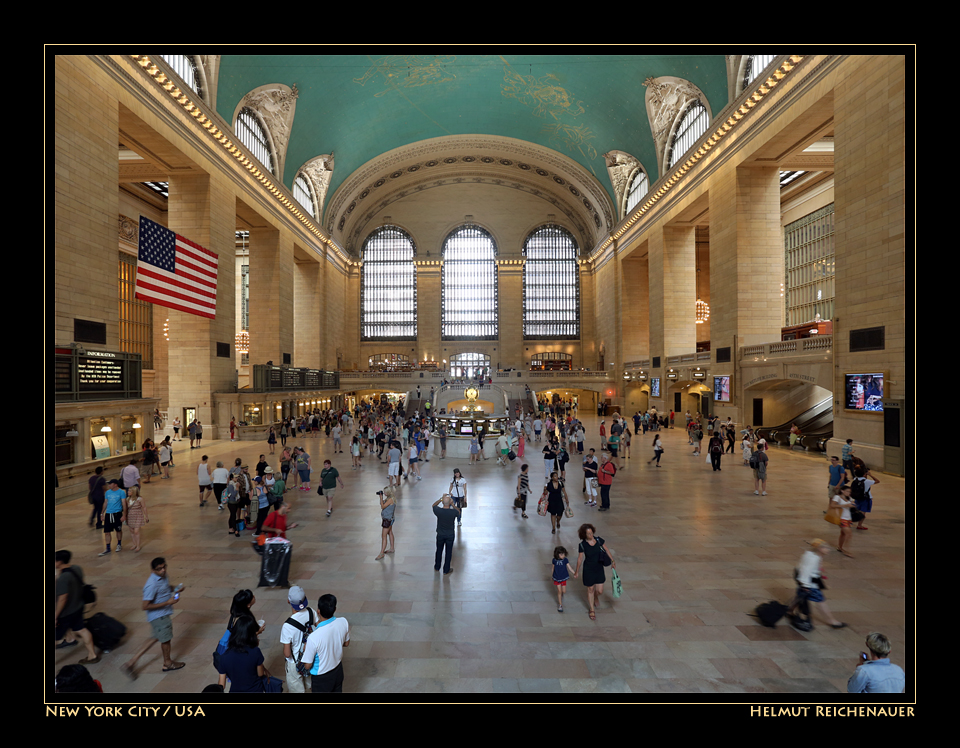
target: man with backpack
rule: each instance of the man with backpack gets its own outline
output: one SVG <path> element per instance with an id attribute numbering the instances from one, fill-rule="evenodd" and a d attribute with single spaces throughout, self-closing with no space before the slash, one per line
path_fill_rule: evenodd
<path id="1" fill-rule="evenodd" d="M 55 552 L 55 568 L 58 573 L 56 584 L 55 639 L 61 642 L 56 645 L 57 649 L 74 646 L 78 643 L 75 637 L 79 636 L 87 650 L 87 657 L 79 661 L 85 665 L 100 662 L 100 656 L 96 652 L 92 635 L 85 625 L 83 616 L 85 602 L 84 595 L 92 593 L 92 586 L 87 592 L 80 567 L 70 565 L 71 553 L 65 549 Z"/>
<path id="2" fill-rule="evenodd" d="M 288 601 L 294 612 L 283 624 L 280 635 L 280 641 L 283 646 L 287 687 L 290 693 L 306 693 L 308 684 L 307 678 L 308 670 L 300 664 L 308 636 L 312 633 L 319 620 L 316 612 L 309 607 L 305 592 L 300 586 L 293 586 L 288 593 Z"/>

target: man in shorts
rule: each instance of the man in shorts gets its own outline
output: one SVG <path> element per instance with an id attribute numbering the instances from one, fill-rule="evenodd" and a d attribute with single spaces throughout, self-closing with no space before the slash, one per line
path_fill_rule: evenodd
<path id="1" fill-rule="evenodd" d="M 79 636 L 87 650 L 87 657 L 79 661 L 84 665 L 97 663 L 101 660 L 96 651 L 90 631 L 85 628 L 83 615 L 84 607 L 82 592 L 84 584 L 82 571 L 79 567 L 70 565 L 71 553 L 65 550 L 55 552 L 55 568 L 58 573 L 56 584 L 55 639 L 59 642 L 55 648 L 60 649 L 74 646 L 78 643 L 75 636 Z"/>
<path id="2" fill-rule="evenodd" d="M 147 614 L 147 621 L 151 624 L 152 636 L 128 662 L 121 666 L 121 670 L 132 680 L 136 680 L 137 674 L 134 668 L 141 657 L 159 640 L 163 658 L 163 672 L 178 670 L 184 667 L 186 663 L 174 661 L 170 656 L 173 631 L 172 622 L 173 605 L 178 603 L 183 586 L 172 587 L 167 576 L 167 565 L 164 558 L 158 557 L 152 560 L 151 565 L 152 572 L 143 589 L 143 599 L 142 608 Z"/>
<path id="3" fill-rule="evenodd" d="M 119 488 L 119 483 L 116 479 L 108 480 L 108 489 L 105 493 L 105 502 L 100 518 L 104 530 L 106 550 L 98 555 L 103 556 L 108 555 L 112 552 L 110 546 L 111 540 L 111 535 L 115 530 L 117 537 L 116 552 L 121 552 L 122 532 L 123 523 L 126 519 L 126 492 Z"/>
<path id="4" fill-rule="evenodd" d="M 337 423 L 333 428 L 331 432 L 334 438 L 334 451 L 338 453 L 342 453 L 342 435 L 343 429 L 338 421 Z"/>
<path id="5" fill-rule="evenodd" d="M 327 501 L 327 508 L 326 517 L 331 516 L 333 507 L 333 500 L 335 496 L 337 483 L 339 482 L 341 488 L 345 487 L 336 468 L 333 468 L 330 460 L 324 460 L 323 467 L 320 478 L 323 494 Z"/>
<path id="6" fill-rule="evenodd" d="M 396 485 L 398 488 L 400 485 L 400 480 L 399 476 L 400 462 L 402 455 L 398 442 L 392 441 L 388 455 L 389 464 L 388 467 L 388 480 L 390 486 Z"/>

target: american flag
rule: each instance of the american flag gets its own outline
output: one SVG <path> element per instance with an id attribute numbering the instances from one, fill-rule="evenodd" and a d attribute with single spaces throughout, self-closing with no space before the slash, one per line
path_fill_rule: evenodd
<path id="1" fill-rule="evenodd" d="M 136 297 L 158 305 L 209 318 L 215 318 L 218 255 L 142 216 L 140 220 L 136 290 Z"/>

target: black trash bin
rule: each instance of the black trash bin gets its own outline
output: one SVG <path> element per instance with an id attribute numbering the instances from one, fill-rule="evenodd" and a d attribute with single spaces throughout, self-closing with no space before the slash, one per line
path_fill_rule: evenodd
<path id="1" fill-rule="evenodd" d="M 288 542 L 268 542 L 262 546 L 261 569 L 258 587 L 289 587 L 288 576 L 292 551 L 292 544 Z"/>

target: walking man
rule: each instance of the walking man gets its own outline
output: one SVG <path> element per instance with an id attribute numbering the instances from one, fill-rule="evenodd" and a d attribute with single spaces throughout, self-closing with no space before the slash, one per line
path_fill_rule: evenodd
<path id="1" fill-rule="evenodd" d="M 141 657 L 159 640 L 163 658 L 163 672 L 178 670 L 184 667 L 186 663 L 174 661 L 170 655 L 173 632 L 172 621 L 173 605 L 179 602 L 181 592 L 184 588 L 182 584 L 172 588 L 167 575 L 167 565 L 164 558 L 158 557 L 151 562 L 152 573 L 143 588 L 143 599 L 142 608 L 147 614 L 147 620 L 151 627 L 153 635 L 129 661 L 120 668 L 131 679 L 135 681 L 137 674 L 134 668 Z"/>
<path id="2" fill-rule="evenodd" d="M 55 639 L 60 642 L 56 646 L 57 650 L 77 645 L 76 635 L 83 641 L 87 651 L 87 657 L 80 660 L 80 664 L 86 665 L 99 662 L 101 658 L 97 654 L 90 631 L 85 628 L 83 616 L 84 606 L 82 591 L 84 583 L 82 570 L 78 567 L 70 565 L 71 553 L 65 549 L 55 552 L 55 568 L 58 573 L 56 584 Z"/>
<path id="3" fill-rule="evenodd" d="M 617 471 L 616 466 L 611 462 L 608 454 L 602 452 L 601 457 L 601 463 L 597 476 L 600 489 L 601 499 L 601 506 L 598 511 L 607 511 L 610 507 L 610 491 L 613 479 Z"/>
<path id="4" fill-rule="evenodd" d="M 451 506 L 451 498 L 449 494 L 445 494 L 432 505 L 433 512 L 437 518 L 437 531 L 435 565 L 435 571 L 440 571 L 442 560 L 444 576 L 452 573 L 451 561 L 453 542 L 455 535 L 454 522 L 460 518 L 460 510 Z M 442 504 L 442 508 L 438 505 Z"/>

